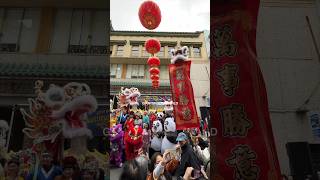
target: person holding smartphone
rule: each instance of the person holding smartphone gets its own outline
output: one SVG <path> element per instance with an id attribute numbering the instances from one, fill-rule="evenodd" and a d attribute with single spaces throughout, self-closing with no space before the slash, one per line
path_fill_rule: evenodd
<path id="1" fill-rule="evenodd" d="M 177 138 L 176 141 L 178 142 L 181 149 L 181 158 L 180 163 L 176 171 L 176 175 L 178 178 L 178 180 L 184 180 L 184 176 L 186 171 L 188 167 L 192 167 L 193 168 L 192 175 L 193 178 L 198 179 L 204 176 L 202 172 L 201 173 L 202 167 L 201 169 L 202 163 L 197 156 L 192 147 L 188 142 L 189 142 L 189 138 L 188 137 L 185 133 L 181 132 L 182 133 L 179 133 Z"/>
<path id="2" fill-rule="evenodd" d="M 152 173 L 148 176 L 147 180 L 172 180 L 172 175 L 171 175 L 176 169 L 179 163 L 179 162 L 177 159 L 177 157 L 173 157 L 171 153 L 168 151 L 166 151 L 163 155 L 163 156 L 158 152 L 156 153 L 151 157 L 150 170 Z"/>

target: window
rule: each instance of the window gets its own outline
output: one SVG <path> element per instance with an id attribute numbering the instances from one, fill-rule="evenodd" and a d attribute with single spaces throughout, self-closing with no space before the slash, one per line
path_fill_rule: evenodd
<path id="1" fill-rule="evenodd" d="M 110 64 L 110 78 L 121 78 L 122 72 L 122 64 Z"/>
<path id="2" fill-rule="evenodd" d="M 150 55 L 146 50 L 144 46 L 143 49 L 142 56 L 145 57 L 149 57 Z"/>
<path id="3" fill-rule="evenodd" d="M 139 55 L 139 46 L 132 46 L 131 55 L 134 57 L 138 57 Z"/>
<path id="4" fill-rule="evenodd" d="M 59 9 L 55 14 L 54 20 L 53 35 L 52 39 L 51 44 L 50 52 L 57 53 L 87 54 L 104 55 L 108 55 L 107 39 L 107 35 L 105 32 L 106 27 L 105 22 L 107 12 L 103 10 L 81 9 Z"/>
<path id="5" fill-rule="evenodd" d="M 123 56 L 124 46 L 122 45 L 118 45 L 117 48 L 116 56 Z"/>
<path id="6" fill-rule="evenodd" d="M 164 47 L 161 47 L 159 52 L 158 53 L 158 57 L 164 57 Z"/>
<path id="7" fill-rule="evenodd" d="M 201 57 L 200 48 L 201 47 L 193 47 L 193 53 L 194 57 Z"/>
<path id="8" fill-rule="evenodd" d="M 0 8 L 0 52 L 33 52 L 36 45 L 36 39 L 37 39 L 41 12 L 39 8 Z"/>
<path id="9" fill-rule="evenodd" d="M 126 78 L 139 79 L 144 79 L 145 73 L 145 65 L 128 65 Z"/>

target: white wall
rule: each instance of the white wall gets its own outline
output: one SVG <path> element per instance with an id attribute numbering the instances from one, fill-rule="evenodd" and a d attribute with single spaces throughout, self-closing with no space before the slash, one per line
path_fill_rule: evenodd
<path id="1" fill-rule="evenodd" d="M 289 162 L 285 146 L 286 142 L 303 141 L 313 142 L 310 124 L 305 115 L 299 116 L 295 111 L 301 106 L 311 93 L 314 88 L 320 81 L 320 64 L 312 40 L 305 16 L 309 16 L 311 23 L 313 29 L 318 43 L 320 42 L 320 31 L 318 11 L 315 4 L 311 1 L 298 1 L 290 3 L 289 1 L 282 3 L 262 3 L 261 5 L 258 23 L 257 42 L 257 50 L 260 64 L 265 80 L 268 94 L 272 125 L 282 173 L 290 175 Z M 313 110 L 320 110 L 320 86 L 316 93 L 311 99 L 311 103 L 306 107 Z"/>
<path id="2" fill-rule="evenodd" d="M 201 107 L 207 107 L 208 105 L 208 101 L 205 100 L 201 97 L 205 95 L 208 95 L 206 96 L 210 97 L 210 83 L 209 79 L 210 71 L 210 67 L 209 62 L 200 64 L 194 63 L 192 63 L 191 66 L 190 76 L 193 88 L 195 100 L 198 116 L 201 117 L 200 108 Z"/>

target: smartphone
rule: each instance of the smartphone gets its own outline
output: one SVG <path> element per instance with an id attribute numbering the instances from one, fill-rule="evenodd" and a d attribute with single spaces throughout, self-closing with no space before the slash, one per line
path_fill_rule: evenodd
<path id="1" fill-rule="evenodd" d="M 170 153 L 166 154 L 167 155 L 163 158 L 167 161 L 169 161 L 173 158 L 170 157 L 172 157 Z"/>

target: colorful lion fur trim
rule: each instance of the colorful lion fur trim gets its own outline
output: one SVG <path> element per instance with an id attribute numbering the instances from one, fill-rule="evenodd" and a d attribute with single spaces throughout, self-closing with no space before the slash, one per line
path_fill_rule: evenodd
<path id="1" fill-rule="evenodd" d="M 122 160 L 123 142 L 124 133 L 122 130 L 122 126 L 123 125 L 120 124 L 116 125 L 111 128 L 110 129 L 109 133 L 109 137 L 111 144 L 110 159 L 110 163 L 115 165 L 119 167 L 122 167 Z"/>

